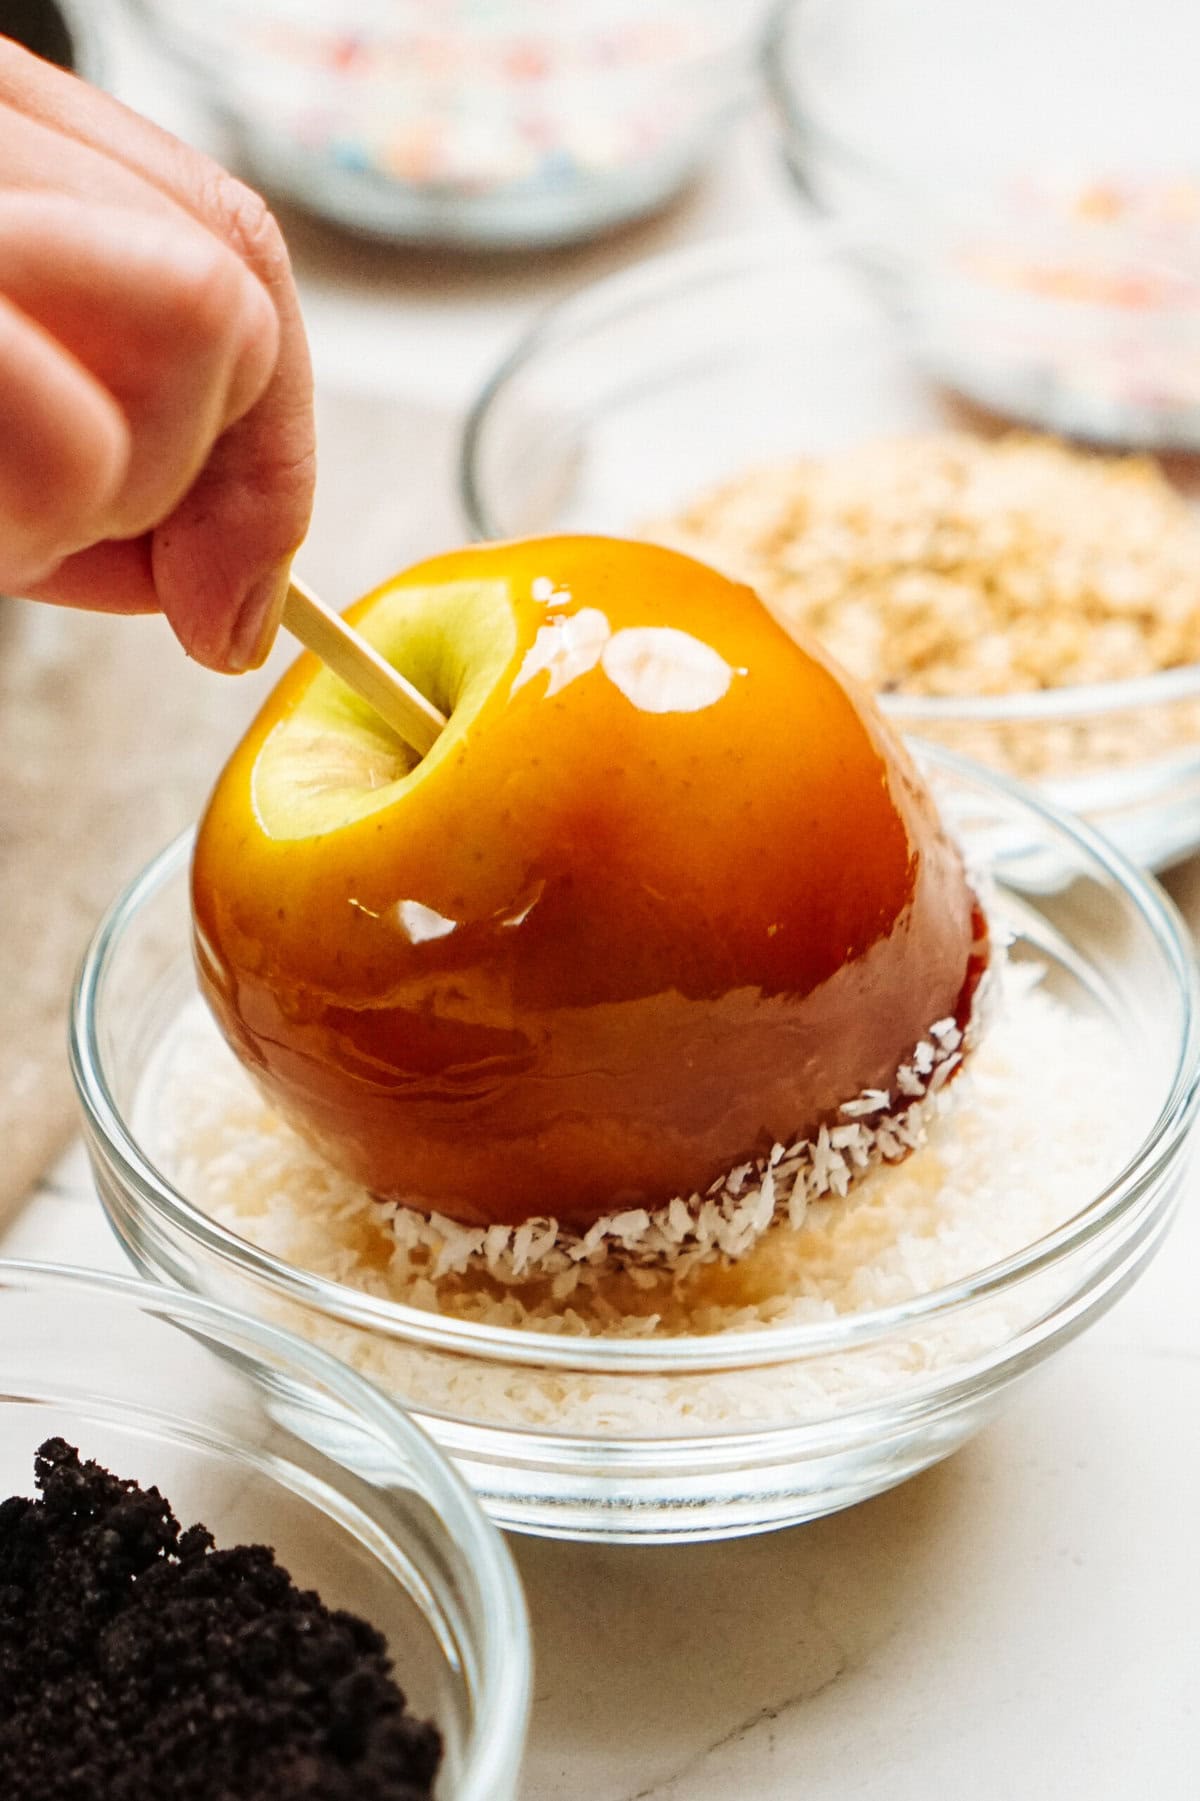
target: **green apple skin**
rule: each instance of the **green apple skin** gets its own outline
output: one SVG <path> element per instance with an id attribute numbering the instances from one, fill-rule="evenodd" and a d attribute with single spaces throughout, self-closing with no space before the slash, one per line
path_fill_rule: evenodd
<path id="1" fill-rule="evenodd" d="M 226 1037 L 280 1111 L 336 1164 L 380 1196 L 484 1226 L 549 1216 L 581 1229 L 611 1211 L 693 1195 L 770 1145 L 812 1135 L 864 1088 L 891 1088 L 899 1065 L 939 1017 L 966 1018 L 981 966 L 980 917 L 957 850 L 943 830 L 927 788 L 870 703 L 820 653 L 789 636 L 748 589 L 675 552 L 616 539 L 564 537 L 470 548 L 417 566 L 354 606 L 347 617 L 449 716 L 435 749 L 418 763 L 330 673 L 305 656 L 282 681 L 222 774 L 200 825 L 192 876 L 199 983 Z"/>

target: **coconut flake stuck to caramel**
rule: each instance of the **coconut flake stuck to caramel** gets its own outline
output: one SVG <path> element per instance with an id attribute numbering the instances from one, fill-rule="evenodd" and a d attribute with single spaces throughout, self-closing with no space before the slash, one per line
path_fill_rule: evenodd
<path id="1" fill-rule="evenodd" d="M 842 1104 L 837 1122 L 820 1128 L 816 1138 L 775 1144 L 767 1155 L 741 1163 L 701 1194 L 675 1197 L 659 1209 L 629 1208 L 603 1216 L 581 1233 L 549 1217 L 533 1217 L 516 1226 L 466 1227 L 441 1215 L 390 1202 L 376 1204 L 401 1261 L 423 1266 L 430 1282 L 480 1274 L 505 1287 L 548 1282 L 551 1297 L 563 1303 L 602 1273 L 624 1272 L 635 1287 L 664 1273 L 677 1277 L 704 1263 L 742 1258 L 777 1221 L 799 1231 L 812 1202 L 843 1198 L 870 1168 L 899 1162 L 924 1144 L 941 1095 L 985 1030 L 998 977 L 994 960 L 975 990 L 970 1020 L 964 1032 L 951 1016 L 936 1021 L 897 1072 L 894 1090 L 869 1089 Z"/>
<path id="2" fill-rule="evenodd" d="M 976 1033 L 963 1034 L 952 1017 L 937 1021 L 898 1072 L 895 1097 L 886 1090 L 868 1090 L 842 1105 L 840 1123 L 821 1127 L 816 1139 L 774 1145 L 766 1157 L 743 1163 L 698 1196 L 673 1198 L 664 1208 L 631 1208 L 599 1219 L 583 1234 L 574 1233 L 551 1218 L 534 1218 L 517 1227 L 466 1228 L 440 1216 L 397 1207 L 391 1222 L 396 1241 L 409 1254 L 427 1247 L 432 1281 L 482 1264 L 492 1278 L 507 1285 L 550 1277 L 555 1297 L 565 1301 L 575 1290 L 583 1267 L 622 1266 L 637 1280 L 637 1271 L 657 1266 L 681 1274 L 700 1262 L 742 1257 L 778 1218 L 799 1229 L 811 1201 L 845 1196 L 856 1178 L 877 1164 L 899 1162 L 926 1140 L 931 1101 L 958 1069 Z"/>

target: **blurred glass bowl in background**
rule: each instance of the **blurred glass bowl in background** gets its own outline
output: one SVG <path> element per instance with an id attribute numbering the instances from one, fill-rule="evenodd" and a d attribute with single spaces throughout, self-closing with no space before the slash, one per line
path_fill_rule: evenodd
<path id="1" fill-rule="evenodd" d="M 560 243 L 582 238 L 663 204 L 696 170 L 732 110 L 748 94 L 768 9 L 767 0 L 728 6 L 717 0 L 375 0 L 182 0 L 129 0 L 163 45 L 197 73 L 212 103 L 233 123 L 252 171 L 265 186 L 348 225 L 390 237 L 484 246 Z"/>
<path id="2" fill-rule="evenodd" d="M 787 0 L 775 17 L 767 66 L 784 125 L 788 161 L 804 195 L 833 221 L 846 243 L 882 277 L 927 366 L 967 395 L 1005 414 L 1099 441 L 1159 447 L 1200 445 L 1200 132 L 1197 128 L 1195 73 L 1200 57 L 1200 10 L 1176 0 L 974 0 L 966 7 L 949 0 Z"/>
<path id="3" fill-rule="evenodd" d="M 551 310 L 523 338 L 480 393 L 465 427 L 460 460 L 461 495 L 470 528 L 480 538 L 501 538 L 559 530 L 643 535 L 705 490 L 748 469 L 903 434 L 962 426 L 962 418 L 908 346 L 903 332 L 872 286 L 823 232 L 798 225 L 794 232 L 729 241 L 663 257 L 587 288 Z M 1098 822 L 1134 860 L 1161 867 L 1200 845 L 1200 663 L 1135 678 L 1006 694 L 882 695 L 880 703 L 898 726 L 1037 782 L 1054 800 Z"/>

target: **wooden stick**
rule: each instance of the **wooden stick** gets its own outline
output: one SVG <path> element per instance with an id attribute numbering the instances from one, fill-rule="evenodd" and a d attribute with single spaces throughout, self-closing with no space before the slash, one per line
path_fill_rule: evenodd
<path id="1" fill-rule="evenodd" d="M 391 729 L 422 757 L 428 752 L 446 724 L 445 716 L 299 579 L 292 576 L 282 615 L 282 624 L 378 714 Z"/>

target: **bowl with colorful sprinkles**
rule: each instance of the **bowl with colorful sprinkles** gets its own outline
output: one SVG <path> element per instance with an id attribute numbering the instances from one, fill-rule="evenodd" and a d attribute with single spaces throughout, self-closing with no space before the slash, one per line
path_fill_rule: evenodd
<path id="1" fill-rule="evenodd" d="M 551 0 L 359 0 L 349 6 L 326 0 L 294 5 L 225 0 L 198 10 L 186 0 L 135 0 L 161 43 L 195 71 L 213 102 L 235 127 L 246 160 L 264 185 L 350 226 L 383 236 L 488 247 L 552 244 L 580 239 L 661 206 L 693 175 L 748 92 L 767 9 L 761 0 L 731 9 L 711 0 L 576 0 L 568 7 Z"/>

